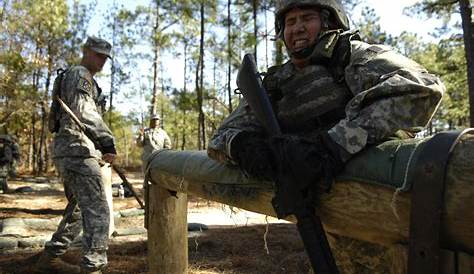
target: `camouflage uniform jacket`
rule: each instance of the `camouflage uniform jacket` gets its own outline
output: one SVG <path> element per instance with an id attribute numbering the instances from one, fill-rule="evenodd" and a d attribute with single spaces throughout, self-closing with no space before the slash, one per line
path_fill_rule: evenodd
<path id="1" fill-rule="evenodd" d="M 171 149 L 171 142 L 170 138 L 166 132 L 166 131 L 160 128 L 147 128 L 142 135 L 140 135 L 137 141 L 138 146 L 143 147 L 143 151 L 142 158 L 145 158 L 153 152 L 153 151 L 165 148 Z"/>
<path id="2" fill-rule="evenodd" d="M 411 60 L 396 53 L 388 47 L 380 45 L 372 45 L 359 41 L 350 41 L 351 55 L 347 65 L 341 70 L 343 75 L 338 81 L 324 65 L 313 63 L 298 72 L 290 61 L 264 77 L 263 82 L 272 102 L 273 107 L 284 133 L 300 134 L 310 138 L 312 133 L 325 130 L 333 140 L 343 148 L 341 155 L 346 160 L 370 144 L 380 143 L 400 130 L 415 131 L 414 129 L 426 126 L 437 108 L 445 88 L 439 79 L 426 71 L 423 67 Z M 244 99 L 242 99 L 237 109 L 226 118 L 209 143 L 208 152 L 210 157 L 223 162 L 234 162 L 230 154 L 232 140 L 240 131 L 264 132 L 263 128 L 252 113 Z M 306 118 L 314 116 L 323 123 L 314 123 Z M 275 85 L 280 94 L 274 97 Z M 297 125 L 295 129 L 291 128 L 293 124 Z M 330 105 L 337 106 L 332 110 Z M 303 120 L 304 126 L 300 126 Z"/>
<path id="3" fill-rule="evenodd" d="M 114 139 L 110 130 L 102 119 L 100 106 L 101 92 L 97 84 L 88 70 L 80 65 L 71 67 L 67 70 L 61 84 L 61 98 L 69 107 L 85 126 L 87 130 L 100 145 L 100 151 L 97 151 L 93 143 L 81 130 L 74 122 L 67 113 L 61 110 L 60 119 L 60 126 L 58 131 L 55 135 L 53 146 L 54 158 L 62 158 L 66 157 L 77 158 L 101 158 L 101 153 L 111 153 L 116 154 Z"/>
<path id="4" fill-rule="evenodd" d="M 1 140 L 0 141 L 0 166 L 8 166 L 13 160 L 13 154 L 12 143 L 7 141 Z"/>

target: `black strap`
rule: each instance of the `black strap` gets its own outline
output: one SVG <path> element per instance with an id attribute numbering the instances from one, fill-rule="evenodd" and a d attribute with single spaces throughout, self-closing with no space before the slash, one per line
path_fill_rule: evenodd
<path id="1" fill-rule="evenodd" d="M 454 131 L 444 132 L 437 134 L 427 141 L 419 157 L 414 176 L 414 181 L 411 197 L 410 232 L 409 243 L 408 274 L 438 274 L 440 268 L 439 264 L 440 260 L 440 234 L 441 214 L 443 209 L 445 188 L 445 181 L 447 166 L 450 156 L 454 148 L 464 134 L 474 132 L 474 129 L 466 129 L 462 131 Z"/>

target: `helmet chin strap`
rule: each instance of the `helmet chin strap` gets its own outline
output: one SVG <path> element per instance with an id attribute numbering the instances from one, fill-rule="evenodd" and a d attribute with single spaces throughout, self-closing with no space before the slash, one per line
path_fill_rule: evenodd
<path id="1" fill-rule="evenodd" d="M 317 43 L 317 41 L 316 40 L 313 44 L 308 47 L 295 51 L 293 51 L 289 52 L 291 57 L 298 59 L 305 59 L 309 57 L 312 53 Z"/>

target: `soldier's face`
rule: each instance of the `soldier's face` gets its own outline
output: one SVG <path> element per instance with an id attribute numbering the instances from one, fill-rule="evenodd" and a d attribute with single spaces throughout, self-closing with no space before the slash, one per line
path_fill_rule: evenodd
<path id="1" fill-rule="evenodd" d="M 107 60 L 107 56 L 103 54 L 92 51 L 93 60 L 92 60 L 96 69 L 97 72 L 102 70 L 104 65 Z"/>
<path id="2" fill-rule="evenodd" d="M 285 14 L 284 39 L 286 46 L 290 52 L 298 51 L 310 47 L 314 43 L 318 35 L 321 30 L 321 20 L 319 10 L 310 8 L 305 9 L 297 8 L 293 8 Z"/>
<path id="3" fill-rule="evenodd" d="M 86 48 L 85 50 L 84 48 L 84 54 L 83 58 L 82 63 L 86 65 L 86 66 L 92 74 L 94 74 L 102 70 L 103 67 L 107 59 L 107 56 L 103 54 L 99 53 L 96 52 L 90 49 Z"/>
<path id="4" fill-rule="evenodd" d="M 150 120 L 150 128 L 157 128 L 155 127 L 159 126 L 160 120 L 155 119 L 151 119 L 153 120 Z"/>

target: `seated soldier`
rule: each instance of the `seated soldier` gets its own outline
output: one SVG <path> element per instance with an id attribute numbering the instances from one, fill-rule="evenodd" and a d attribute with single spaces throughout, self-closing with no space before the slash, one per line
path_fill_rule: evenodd
<path id="1" fill-rule="evenodd" d="M 263 85 L 269 97 L 272 107 L 282 131 L 281 135 L 271 136 L 257 119 L 246 100 L 242 99 L 238 108 L 227 117 L 211 139 L 208 148 L 209 157 L 222 162 L 238 165 L 246 175 L 276 182 L 276 196 L 271 203 L 280 218 L 294 213 L 301 233 L 300 220 L 312 219 L 311 225 L 322 228 L 319 219 L 311 211 L 311 207 L 321 192 L 330 190 L 333 179 L 344 167 L 346 162 L 367 147 L 384 141 L 393 136 L 409 137 L 429 122 L 439 103 L 445 88 L 439 78 L 429 73 L 420 65 L 385 46 L 368 44 L 361 41 L 356 31 L 349 31 L 349 21 L 340 2 L 336 0 L 282 0 L 276 10 L 275 21 L 277 35 L 284 43 L 290 58 L 285 64 L 269 68 L 263 80 Z M 322 240 L 308 242 L 311 249 L 316 241 L 326 253 L 328 249 L 324 234 L 318 233 Z M 326 260 L 328 268 L 334 271 L 323 273 L 338 273 L 333 258 Z M 288 203 L 291 199 L 287 193 L 299 195 L 301 202 Z M 287 209 L 284 205 L 294 206 Z"/>
<path id="2" fill-rule="evenodd" d="M 356 31 L 350 31 L 348 18 L 340 2 L 336 0 L 282 0 L 276 11 L 275 20 L 277 36 L 284 41 L 290 60 L 283 65 L 270 67 L 263 80 L 263 84 L 268 94 L 283 133 L 279 138 L 270 138 L 243 98 L 237 109 L 227 117 L 211 139 L 208 149 L 209 156 L 219 161 L 238 165 L 247 174 L 271 180 L 276 167 L 286 165 L 303 166 L 313 171 L 314 178 L 333 177 L 343 168 L 345 162 L 368 146 L 380 143 L 394 136 L 414 136 L 414 132 L 425 126 L 433 115 L 445 89 L 439 78 L 429 73 L 420 65 L 385 46 L 368 44 L 360 41 Z M 303 154 L 296 156 L 296 151 Z"/>

